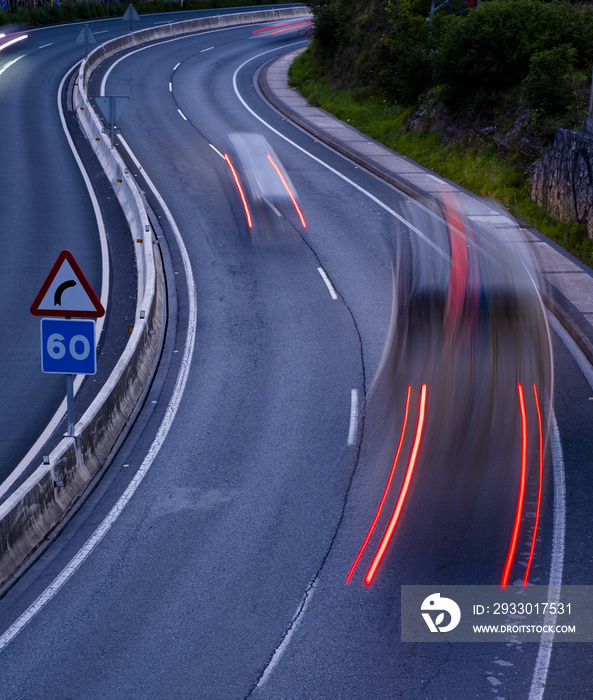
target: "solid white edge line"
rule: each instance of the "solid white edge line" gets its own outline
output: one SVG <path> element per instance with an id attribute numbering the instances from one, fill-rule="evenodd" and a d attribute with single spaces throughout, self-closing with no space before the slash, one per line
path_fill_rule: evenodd
<path id="1" fill-rule="evenodd" d="M 110 268 L 109 263 L 109 252 L 106 232 L 101 210 L 93 186 L 81 160 L 77 152 L 67 127 L 61 104 L 61 96 L 65 80 L 72 70 L 74 70 L 79 63 L 78 61 L 63 77 L 59 87 L 57 99 L 60 118 L 64 132 L 83 178 L 90 197 L 97 222 L 100 240 L 102 264 L 102 275 L 100 301 L 104 308 L 107 309 L 109 300 Z M 97 328 L 96 332 L 97 338 L 100 336 L 105 322 L 105 315 L 97 320 Z"/>
<path id="2" fill-rule="evenodd" d="M 552 563 L 549 586 L 560 586 L 562 579 L 564 552 L 565 526 L 565 485 L 564 464 L 559 432 L 555 416 L 552 416 L 552 454 L 554 470 L 554 517 Z M 232 77 L 235 93 L 246 109 L 262 123 L 279 136 L 325 167 L 361 191 L 424 239 L 424 235 L 395 212 L 347 178 L 296 144 L 269 125 L 249 108 L 237 91 L 236 77 L 242 66 L 260 56 L 256 56 L 239 66 Z M 529 700 L 542 700 L 551 656 L 553 641 L 549 636 L 540 643 L 530 691 Z M 292 637 L 310 600 L 312 588 L 297 616 L 281 644 L 276 651 L 256 687 L 261 687 L 267 680 L 280 659 Z M 549 602 L 551 602 L 559 596 L 559 590 L 550 588 Z M 322 268 L 318 268 L 331 293 L 333 288 Z"/>
<path id="3" fill-rule="evenodd" d="M 4 72 L 18 61 L 23 58 L 26 54 L 23 55 L 18 57 L 14 59 L 6 64 L 1 68 L 0 69 L 0 74 L 1 76 Z"/>
<path id="4" fill-rule="evenodd" d="M 58 110 L 62 126 L 67 140 L 81 173 L 91 201 L 97 223 L 101 248 L 101 255 L 102 275 L 100 301 L 106 310 L 108 304 L 110 272 L 108 247 L 105 227 L 100 208 L 94 190 L 75 147 L 67 127 L 61 105 L 61 95 L 66 78 L 78 64 L 78 61 L 66 72 L 61 81 L 58 89 L 57 98 Z M 8 477 L 0 485 L 0 497 L 4 495 L 10 488 L 22 475 L 30 465 L 31 460 L 42 448 L 63 418 L 66 412 L 66 398 L 64 398 L 42 433 Z M 105 316 L 96 321 L 96 341 L 100 337 L 105 321 Z M 84 380 L 83 375 L 77 375 L 74 381 L 74 390 L 75 396 Z"/>
<path id="5" fill-rule="evenodd" d="M 592 390 L 593 390 L 593 368 L 580 348 L 574 340 L 558 320 L 550 313 L 548 317 L 549 322 L 555 332 L 562 341 L 580 369 Z"/>
<path id="6" fill-rule="evenodd" d="M 32 619 L 56 594 L 72 576 L 109 531 L 135 492 L 157 456 L 168 434 L 180 404 L 186 386 L 194 348 L 197 322 L 196 297 L 194 279 L 190 261 L 183 239 L 170 211 L 148 176 L 143 170 L 147 185 L 152 189 L 170 223 L 181 254 L 187 281 L 188 295 L 188 311 L 187 336 L 179 371 L 172 396 L 167 406 L 165 413 L 154 440 L 136 474 L 120 498 L 99 526 L 71 561 L 25 612 L 0 636 L 0 653 Z M 124 139 L 120 135 L 120 142 L 140 168 L 139 162 L 129 148 Z"/>
<path id="7" fill-rule="evenodd" d="M 223 154 L 212 144 L 209 144 L 210 147 L 224 160 L 225 158 Z"/>
<path id="8" fill-rule="evenodd" d="M 186 116 L 185 116 L 181 110 L 182 109 L 179 109 L 177 110 L 181 117 L 186 121 L 188 120 Z"/>
<path id="9" fill-rule="evenodd" d="M 350 419 L 348 437 L 347 442 L 348 446 L 353 446 L 355 441 L 357 431 L 358 419 L 358 392 L 356 388 L 351 389 L 351 400 Z"/>
<path id="10" fill-rule="evenodd" d="M 318 267 L 317 269 L 325 283 L 330 294 L 333 300 L 337 300 L 338 297 L 334 288 L 325 271 L 322 267 Z"/>
<path id="11" fill-rule="evenodd" d="M 566 496 L 565 473 L 562 446 L 556 418 L 553 413 L 552 418 L 551 445 L 554 479 L 554 504 L 552 554 L 549 583 L 548 603 L 558 603 L 560 596 L 560 587 L 562 583 L 564 556 L 564 550 L 566 519 Z M 528 700 L 542 700 L 544 695 L 553 646 L 554 633 L 542 635 L 537 654 Z M 544 625 L 556 625 L 556 616 L 546 613 L 544 620 Z"/>
<path id="12" fill-rule="evenodd" d="M 233 75 L 233 86 L 235 94 L 246 110 L 267 128 L 288 143 L 350 185 L 366 196 L 378 206 L 395 218 L 413 232 L 447 261 L 451 261 L 449 255 L 438 246 L 419 229 L 376 197 L 359 185 L 284 135 L 273 127 L 250 108 L 240 94 L 237 85 L 237 75 L 242 68 L 249 63 L 267 54 L 281 50 L 277 48 L 260 53 L 243 62 L 235 71 Z M 306 43 L 306 39 L 291 44 L 287 44 L 281 48 L 284 49 L 301 44 Z"/>
<path id="13" fill-rule="evenodd" d="M 140 468 L 131 483 L 107 516 L 84 546 L 57 578 L 0 638 L 0 651 L 4 649 L 33 616 L 47 604 L 79 567 L 111 527 L 141 482 L 156 457 L 169 430 L 178 408 L 187 380 L 195 336 L 195 306 L 192 313 L 192 300 L 195 305 L 195 293 L 191 268 L 183 240 L 171 216 L 171 223 L 182 254 L 190 292 L 190 310 L 186 345 L 174 392 L 156 437 Z M 565 513 L 565 493 L 564 466 L 561 444 L 556 420 L 553 415 L 552 451 L 554 467 L 554 533 L 550 585 L 560 585 L 562 578 L 564 551 Z M 552 648 L 552 640 L 541 640 L 530 692 L 529 700 L 539 700 L 543 695 Z M 308 605 L 314 588 L 314 583 L 282 643 L 278 648 L 259 682 L 258 687 L 263 685 L 282 656 Z M 235 92 L 248 111 L 281 137 L 329 169 L 334 170 L 282 135 L 265 122 L 246 105 L 238 93 L 236 86 L 236 74 L 254 56 L 239 67 L 233 77 Z M 154 187 L 149 178 L 145 175 L 150 188 Z M 165 212 L 169 218 L 170 213 L 165 204 Z M 337 175 L 350 182 L 347 178 L 334 171 Z M 377 201 L 385 210 L 391 210 Z M 397 219 L 403 218 L 393 212 Z M 358 189 L 365 190 L 352 183 Z M 131 153 L 126 143 L 125 148 Z M 187 353 L 190 346 L 192 352 Z M 405 225 L 410 226 L 404 219 Z"/>
<path id="14" fill-rule="evenodd" d="M 136 475 L 122 496 L 100 526 L 70 563 L 46 590 L 0 638 L 0 652 L 30 620 L 51 599 L 78 568 L 111 527 L 141 482 L 162 446 L 178 407 L 187 379 L 191 357 L 187 352 L 191 337 L 192 352 L 195 335 L 195 317 L 190 313 L 185 351 L 174 393 L 156 438 Z M 557 422 L 553 415 L 552 451 L 554 470 L 554 532 L 550 586 L 561 585 L 564 554 L 565 515 L 565 489 L 563 456 Z M 552 640 L 541 640 L 528 700 L 540 700 L 543 696 L 552 648 Z M 308 605 L 314 588 L 314 583 L 283 641 L 276 651 L 257 686 L 261 687 L 265 683 L 282 656 Z M 235 92 L 248 111 L 269 128 L 290 143 L 329 169 L 334 170 L 275 130 L 249 108 L 239 95 L 236 85 L 236 74 L 245 64 L 258 57 L 253 57 L 239 67 L 233 77 Z M 195 297 L 191 267 L 186 249 L 175 224 L 174 231 L 184 257 L 190 292 L 190 310 Z M 322 268 L 318 268 L 330 290 L 329 281 Z M 145 175 L 150 188 L 154 187 L 149 178 Z M 558 592 L 551 591 L 550 597 L 558 596 Z M 335 171 L 345 181 L 351 181 Z M 384 209 L 392 211 L 377 200 Z M 165 207 L 166 214 L 170 217 L 170 211 Z M 392 212 L 399 220 L 404 218 Z M 170 422 L 165 426 L 170 413 Z M 365 191 L 352 183 L 358 190 Z M 191 324 L 194 330 L 190 334 Z M 125 148 L 130 152 L 126 143 Z M 410 226 L 404 219 L 405 225 Z"/>
<path id="15" fill-rule="evenodd" d="M 554 463 L 555 505 L 552 564 L 552 570 L 550 578 L 550 586 L 554 585 L 553 580 L 561 582 L 564 552 L 565 518 L 564 463 L 562 457 L 560 438 L 555 417 L 553 417 L 553 427 L 556 443 L 552 442 L 553 459 Z M 233 75 L 233 85 L 236 96 L 247 110 L 259 121 L 270 130 L 321 165 L 329 170 L 367 196 L 378 205 L 397 219 L 432 247 L 441 255 L 448 259 L 447 255 L 418 229 L 367 191 L 340 173 L 275 129 L 249 107 L 238 91 L 237 82 L 237 76 L 240 70 L 251 61 L 276 50 L 276 49 L 261 53 L 247 60 L 236 69 Z M 545 686 L 545 680 L 550 659 L 552 642 L 547 640 L 541 640 L 536 665 L 534 672 L 529 700 L 541 700 Z M 533 690 L 541 686 L 541 692 Z M 554 596 L 552 588 L 549 595 Z M 295 42 L 295 45 L 304 42 Z"/>
<path id="16" fill-rule="evenodd" d="M 306 610 L 309 605 L 315 589 L 317 585 L 318 580 L 317 578 L 305 594 L 304 600 L 299 606 L 291 621 L 288 631 L 282 640 L 279 646 L 275 651 L 256 686 L 256 688 L 261 688 L 267 681 L 286 650 L 293 636 L 301 622 Z"/>
<path id="17" fill-rule="evenodd" d="M 554 517 L 552 558 L 549 585 L 559 587 L 551 590 L 548 599 L 548 603 L 555 603 L 559 601 L 563 570 L 565 530 L 566 524 L 566 496 L 565 471 L 561 441 L 556 418 L 552 415 L 551 445 L 554 470 Z M 530 690 L 528 700 L 542 700 L 545 690 L 546 683 L 553 646 L 554 634 L 542 635 L 540 643 Z M 582 372 L 586 380 L 593 390 L 593 371 L 590 364 L 584 354 L 562 325 L 552 314 L 548 312 L 548 320 L 550 325 L 562 341 Z M 545 625 L 555 625 L 557 617 L 547 614 L 544 620 Z"/>

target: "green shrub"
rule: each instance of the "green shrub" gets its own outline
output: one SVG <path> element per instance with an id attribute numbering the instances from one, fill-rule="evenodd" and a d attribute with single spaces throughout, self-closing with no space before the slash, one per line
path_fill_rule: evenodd
<path id="1" fill-rule="evenodd" d="M 561 223 L 553 220 L 531 199 L 529 187 L 525 180 L 524 167 L 514 161 L 513 157 L 499 153 L 497 149 L 476 150 L 466 144 L 448 145 L 441 143 L 438 133 L 419 133 L 407 131 L 406 124 L 414 112 L 392 104 L 373 94 L 350 90 L 336 90 L 328 81 L 324 64 L 307 50 L 293 62 L 290 71 L 291 81 L 308 99 L 396 151 L 430 168 L 441 175 L 458 183 L 479 195 L 492 197 L 500 201 L 516 216 L 529 226 L 533 226 L 565 248 L 589 266 L 593 266 L 593 241 L 589 239 L 584 225 Z"/>
<path id="2" fill-rule="evenodd" d="M 412 104 L 426 91 L 436 85 L 445 85 L 444 99 L 451 105 L 469 103 L 480 110 L 496 104 L 499 93 L 521 84 L 528 76 L 531 56 L 565 45 L 574 48 L 573 60 L 575 68 L 589 71 L 593 56 L 593 8 L 561 0 L 491 0 L 468 12 L 466 2 L 455 1 L 455 14 L 448 14 L 445 6 L 428 22 L 432 0 L 309 0 L 315 19 L 313 50 L 325 59 L 328 76 L 333 84 L 351 88 L 360 87 L 373 89 L 401 102 Z M 557 98 L 562 101 L 567 94 L 564 83 Z"/>
<path id="3" fill-rule="evenodd" d="M 407 104 L 413 104 L 432 84 L 432 66 L 429 51 L 420 44 L 413 44 L 404 51 L 398 52 L 390 50 L 385 64 L 381 69 L 378 76 L 378 86 L 381 91 L 397 100 Z"/>
<path id="4" fill-rule="evenodd" d="M 383 40 L 385 48 L 384 61 L 379 72 L 379 89 L 405 103 L 412 103 L 417 100 L 418 96 L 432 85 L 432 64 L 430 52 L 430 28 L 426 18 L 431 6 L 422 0 L 390 0 L 386 8 L 389 21 L 388 28 Z"/>
<path id="5" fill-rule="evenodd" d="M 518 84 L 528 76 L 531 56 L 538 52 L 548 51 L 562 45 L 575 46 L 575 63 L 582 67 L 593 59 L 593 10 L 588 7 L 577 7 L 565 2 L 544 2 L 540 0 L 498 0 L 482 4 L 464 17 L 455 18 L 441 38 L 434 61 L 435 81 L 448 86 L 448 99 L 450 103 L 469 99 L 478 88 L 487 93 L 497 92 Z"/>
<path id="6" fill-rule="evenodd" d="M 329 2 L 316 5 L 315 20 L 313 32 L 314 37 L 322 51 L 329 51 L 333 50 L 343 36 L 344 17 L 338 2 Z"/>
<path id="7" fill-rule="evenodd" d="M 523 83 L 523 90 L 529 104 L 536 110 L 540 109 L 549 115 L 557 115 L 568 111 L 575 105 L 577 96 L 572 86 L 570 76 L 576 51 L 567 45 L 536 53 L 531 58 L 529 64 L 529 72 Z"/>

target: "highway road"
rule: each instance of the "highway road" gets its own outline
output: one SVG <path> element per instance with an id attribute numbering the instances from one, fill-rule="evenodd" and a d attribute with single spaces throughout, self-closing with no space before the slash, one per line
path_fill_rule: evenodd
<path id="1" fill-rule="evenodd" d="M 76 119 L 64 101 L 60 115 L 58 93 L 63 76 L 84 57 L 85 44 L 75 43 L 83 24 L 71 24 L 28 31 L 27 38 L 0 51 L 0 126 L 2 133 L 0 168 L 0 330 L 0 380 L 2 404 L 6 408 L 0 412 L 0 498 L 5 495 L 13 480 L 8 478 L 18 464 L 20 474 L 36 456 L 51 438 L 55 444 L 64 429 L 56 431 L 59 416 L 47 427 L 55 413 L 64 414 L 65 379 L 57 375 L 41 375 L 39 322 L 28 310 L 61 250 L 69 248 L 107 309 L 106 319 L 98 323 L 99 355 L 98 376 L 83 383 L 77 402 L 78 417 L 107 376 L 128 339 L 128 329 L 134 317 L 136 289 L 130 239 L 126 232 L 126 223 L 103 175 L 71 124 Z M 129 23 L 118 18 L 89 23 L 98 43 L 129 32 Z M 135 30 L 171 21 L 203 16 L 206 11 L 143 16 L 134 26 Z M 88 174 L 88 186 L 84 180 L 68 142 L 65 129 L 73 132 Z M 214 12 L 221 15 L 235 10 L 221 9 Z M 115 293 L 116 303 L 111 304 L 110 293 Z M 100 209 L 95 197 L 101 197 Z"/>
<path id="2" fill-rule="evenodd" d="M 390 337 L 393 289 L 392 264 L 401 239 L 413 248 L 416 235 L 445 230 L 433 214 L 291 125 L 259 97 L 254 74 L 266 60 L 304 41 L 298 31 L 260 32 L 244 27 L 175 40 L 135 52 L 115 64 L 105 79 L 106 94 L 131 96 L 122 127 L 125 142 L 143 168 L 137 174 L 159 218 L 171 255 L 170 280 L 175 306 L 159 387 L 149 397 L 150 414 L 138 424 L 102 483 L 48 551 L 0 601 L 0 698 L 272 698 L 276 699 L 449 698 L 581 698 L 592 694 L 593 660 L 590 644 L 556 644 L 550 656 L 537 644 L 416 644 L 400 642 L 400 588 L 401 584 L 498 583 L 506 554 L 499 547 L 506 534 L 459 526 L 470 513 L 452 507 L 443 522 L 425 511 L 431 476 L 426 472 L 402 516 L 402 526 L 371 587 L 363 584 L 361 573 L 347 585 L 345 579 L 375 511 L 396 445 L 391 437 L 400 414 L 385 403 L 385 345 Z M 546 584 L 561 552 L 563 582 L 586 585 L 592 581 L 590 478 L 590 384 L 563 343 L 553 335 L 555 410 L 559 430 L 530 582 Z M 286 197 L 257 210 L 251 230 L 225 154 L 238 152 L 230 133 L 260 134 L 290 177 L 307 227 Z M 174 383 L 195 323 L 190 375 L 182 395 Z M 505 492 L 479 502 L 505 522 L 513 507 Z M 560 545 L 554 483 L 565 479 Z M 182 236 L 196 289 L 188 282 L 183 254 L 174 237 L 175 225 Z M 407 381 L 399 368 L 387 389 L 404 397 Z M 117 519 L 111 509 L 132 484 L 137 489 Z M 159 440 L 159 427 L 179 401 L 167 438 Z M 91 95 L 102 92 L 102 74 L 91 85 Z M 453 425 L 461 419 L 452 410 L 442 424 Z M 441 465 L 425 451 L 425 469 Z M 455 468 L 447 452 L 443 468 Z M 162 199 L 151 193 L 147 175 Z"/>
<path id="3" fill-rule="evenodd" d="M 41 375 L 39 323 L 29 312 L 29 308 L 61 249 L 71 248 L 96 291 L 106 299 L 107 289 L 102 290 L 102 253 L 98 227 L 91 200 L 65 137 L 57 107 L 58 88 L 63 75 L 76 62 L 81 50 L 74 50 L 75 27 L 36 32 L 20 43 L 0 52 L 0 111 L 2 123 L 2 157 L 0 163 L 0 217 L 1 263 L 0 350 L 2 354 L 2 409 L 0 421 L 0 482 L 4 481 L 43 431 L 65 394 L 64 377 Z"/>

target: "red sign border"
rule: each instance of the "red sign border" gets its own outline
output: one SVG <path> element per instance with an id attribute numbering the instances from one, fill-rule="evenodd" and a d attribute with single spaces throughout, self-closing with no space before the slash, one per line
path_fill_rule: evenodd
<path id="1" fill-rule="evenodd" d="M 105 310 L 96 294 L 75 259 L 72 253 L 68 250 L 63 250 L 59 255 L 50 272 L 30 308 L 30 313 L 35 316 L 51 317 L 98 318 L 105 315 Z M 87 311 L 62 309 L 56 310 L 40 310 L 39 307 L 62 265 L 65 260 L 70 264 L 79 282 L 87 294 L 95 309 L 94 311 Z"/>

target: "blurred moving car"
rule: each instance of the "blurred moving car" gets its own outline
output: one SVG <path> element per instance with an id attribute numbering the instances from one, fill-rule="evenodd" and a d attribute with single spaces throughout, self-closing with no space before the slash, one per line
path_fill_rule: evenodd
<path id="1" fill-rule="evenodd" d="M 532 260 L 522 231 L 515 225 L 490 233 L 476 231 L 469 220 L 461 216 L 453 198 L 441 201 L 442 218 L 423 235 L 400 239 L 394 266 L 394 296 L 392 320 L 381 364 L 366 403 L 366 412 L 384 423 L 379 454 L 384 464 L 380 484 L 375 484 L 377 509 L 347 578 L 349 582 L 361 561 L 368 567 L 364 582 L 369 586 L 383 561 L 412 546 L 424 553 L 426 567 L 418 575 L 418 583 L 466 583 L 507 585 L 520 579 L 526 585 L 530 577 L 545 500 L 549 457 L 548 436 L 552 397 L 552 358 L 551 341 L 535 264 Z"/>
<path id="2" fill-rule="evenodd" d="M 250 235 L 262 233 L 271 239 L 282 227 L 278 220 L 283 218 L 294 226 L 306 228 L 306 224 L 293 183 L 269 143 L 262 135 L 255 133 L 230 133 L 229 138 L 230 146 L 228 151 L 224 156 L 230 169 L 239 197 L 243 218 Z"/>

